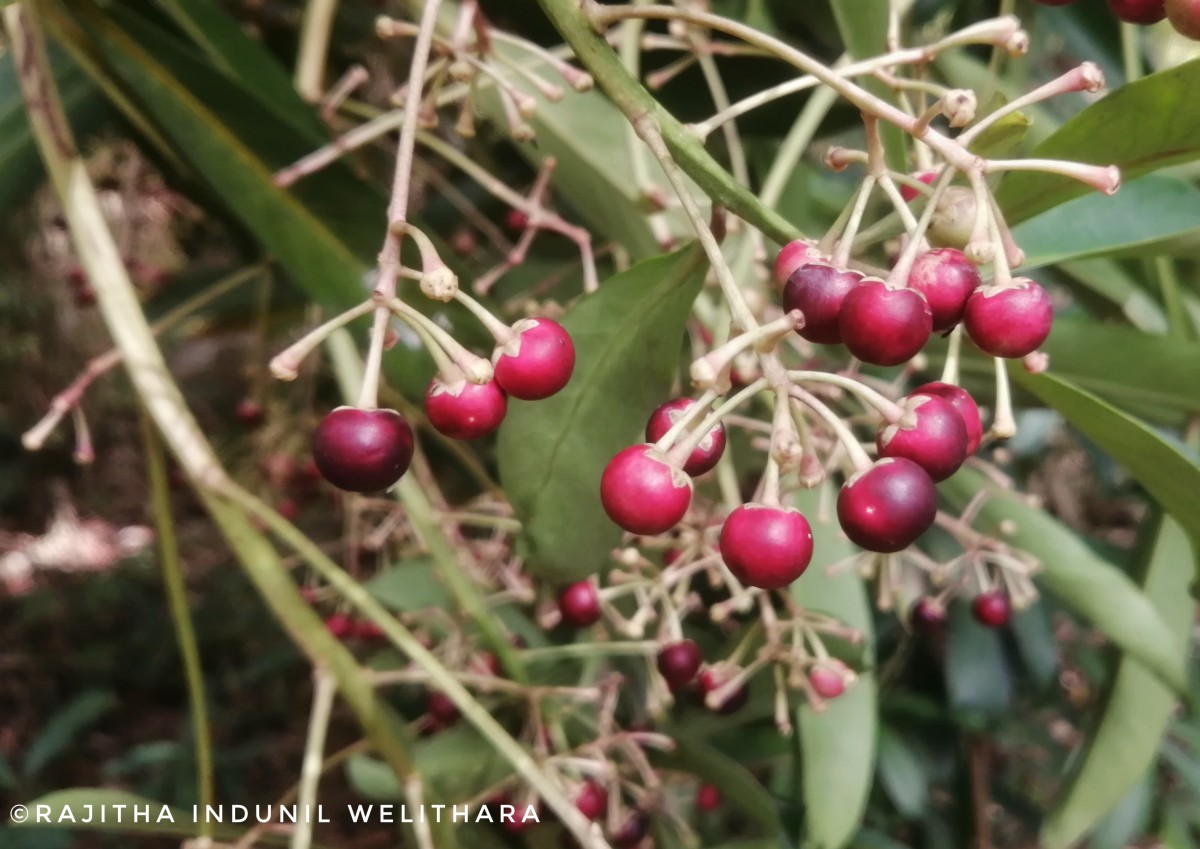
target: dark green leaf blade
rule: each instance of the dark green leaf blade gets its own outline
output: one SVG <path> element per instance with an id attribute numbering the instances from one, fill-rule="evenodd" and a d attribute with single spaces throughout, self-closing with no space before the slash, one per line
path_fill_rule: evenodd
<path id="1" fill-rule="evenodd" d="M 746 768 L 714 747 L 694 738 L 680 736 L 675 739 L 675 749 L 654 759 L 657 764 L 692 774 L 718 788 L 729 805 L 744 813 L 771 837 L 782 841 L 783 826 L 775 800 L 756 778 Z"/>

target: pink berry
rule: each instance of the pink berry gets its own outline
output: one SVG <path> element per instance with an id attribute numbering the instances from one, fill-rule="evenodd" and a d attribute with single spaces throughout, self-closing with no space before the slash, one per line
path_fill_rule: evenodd
<path id="1" fill-rule="evenodd" d="M 877 446 L 881 457 L 902 457 L 913 461 L 923 468 L 935 482 L 943 481 L 957 471 L 966 458 L 968 441 L 967 427 L 962 417 L 951 402 L 935 395 L 914 394 L 903 401 L 901 419 L 880 429 L 877 436 Z"/>
<path id="2" fill-rule="evenodd" d="M 441 691 L 434 690 L 427 693 L 426 701 L 426 713 L 440 726 L 446 726 L 454 723 L 460 716 L 459 709 L 449 697 Z"/>
<path id="3" fill-rule="evenodd" d="M 697 477 L 713 469 L 721 458 L 726 446 L 726 431 L 723 424 L 719 423 L 710 429 L 684 464 L 683 471 L 693 477 Z M 646 427 L 645 434 L 647 443 L 657 443 L 670 429 L 680 417 L 694 406 L 696 400 L 689 398 L 677 398 L 660 405 L 651 415 Z"/>
<path id="4" fill-rule="evenodd" d="M 369 492 L 387 489 L 396 483 L 407 470 L 413 455 L 414 446 L 412 429 L 404 417 L 394 410 L 384 409 L 367 410 L 349 407 L 338 407 L 325 416 L 314 434 L 312 451 L 314 462 L 324 478 L 338 488 L 353 492 Z"/>
<path id="5" fill-rule="evenodd" d="M 851 353 L 866 363 L 882 366 L 892 366 L 905 363 L 922 350 L 932 331 L 932 314 L 928 303 L 921 293 L 913 289 L 891 288 L 880 278 L 866 278 L 848 294 L 843 302 L 839 325 L 843 341 Z"/>
<path id="6" fill-rule="evenodd" d="M 686 514 L 692 498 L 692 481 L 682 470 L 672 465 L 665 454 L 656 450 L 648 443 L 628 447 L 620 452 L 610 461 L 603 474 L 601 482 L 601 498 L 605 511 L 614 522 L 628 532 L 641 535 L 654 535 L 663 533 L 674 527 Z"/>
<path id="7" fill-rule="evenodd" d="M 805 318 L 805 324 L 798 332 L 803 339 L 819 344 L 836 344 L 842 341 L 839 318 L 844 300 L 863 278 L 859 272 L 837 268 L 825 262 L 810 262 L 796 270 L 787 281 L 782 298 L 785 310 L 800 310 Z"/>
<path id="8" fill-rule="evenodd" d="M 672 692 L 680 690 L 695 678 L 703 662 L 703 657 L 700 647 L 694 642 L 686 639 L 662 646 L 657 656 L 657 668 Z"/>
<path id="9" fill-rule="evenodd" d="M 742 708 L 749 699 L 749 691 L 746 685 L 742 684 L 726 697 L 724 701 L 714 710 L 717 714 L 724 715 L 732 714 Z M 700 674 L 699 681 L 701 692 L 705 695 L 722 688 L 729 679 L 716 671 L 713 667 L 705 668 Z"/>
<path id="10" fill-rule="evenodd" d="M 823 699 L 834 699 L 839 697 L 846 691 L 846 681 L 842 671 L 831 661 L 826 663 L 813 666 L 808 672 L 808 680 L 815 693 Z"/>
<path id="11" fill-rule="evenodd" d="M 1166 14 L 1173 28 L 1180 34 L 1192 40 L 1200 40 L 1200 0 L 1166 0 L 1165 5 Z"/>
<path id="12" fill-rule="evenodd" d="M 821 257 L 815 242 L 801 239 L 790 242 L 781 249 L 775 260 L 773 268 L 773 279 L 779 287 L 785 286 L 792 274 L 799 268 Z"/>
<path id="13" fill-rule="evenodd" d="M 932 315 L 934 332 L 949 330 L 962 320 L 968 299 L 982 283 L 977 267 L 960 251 L 952 248 L 938 248 L 923 253 L 915 259 L 908 280 L 908 285 L 924 295 L 929 304 Z"/>
<path id="14" fill-rule="evenodd" d="M 931 185 L 936 180 L 939 175 L 939 171 L 922 171 L 910 175 L 916 180 L 927 185 Z M 898 186 L 901 197 L 904 201 L 910 202 L 918 197 L 922 193 L 913 187 L 902 184 Z"/>
<path id="15" fill-rule="evenodd" d="M 1109 7 L 1113 14 L 1120 20 L 1127 23 L 1147 25 L 1156 23 L 1164 19 L 1167 15 L 1164 0 L 1108 0 Z"/>
<path id="16" fill-rule="evenodd" d="M 912 395 L 934 395 L 949 401 L 957 411 L 965 424 L 967 433 L 967 456 L 974 454 L 982 442 L 983 431 L 981 418 L 977 404 L 967 391 L 955 385 L 937 381 L 920 386 L 913 390 Z"/>
<path id="17" fill-rule="evenodd" d="M 947 614 L 944 606 L 940 603 L 931 598 L 926 597 L 917 600 L 912 607 L 909 614 L 909 622 L 914 631 L 928 636 L 940 632 L 945 626 L 947 619 Z"/>
<path id="18" fill-rule="evenodd" d="M 1011 287 L 991 285 L 978 289 L 968 301 L 964 321 L 966 330 L 973 342 L 984 352 L 995 357 L 1020 358 L 1038 349 L 1049 335 L 1053 320 L 1053 305 L 1046 290 L 1028 278 L 1017 278 Z"/>
<path id="19" fill-rule="evenodd" d="M 811 561 L 813 552 L 813 538 L 809 522 L 797 509 L 750 503 L 737 507 L 727 518 L 720 533 L 719 546 L 723 560 L 730 570 L 743 584 L 769 590 L 783 588 L 801 576 Z"/>
<path id="20" fill-rule="evenodd" d="M 849 539 L 865 550 L 881 553 L 897 552 L 910 545 L 934 523 L 937 507 L 936 492 L 932 479 L 919 465 L 903 458 L 884 458 L 848 480 L 839 493 L 837 507 L 839 523 Z"/>
<path id="21" fill-rule="evenodd" d="M 574 369 L 575 352 L 571 337 L 561 325 L 547 318 L 522 319 L 513 326 L 514 338 L 509 342 L 497 348 L 495 362 L 495 381 L 508 394 L 523 400 L 540 400 L 555 394 L 567 385 Z"/>
<path id="22" fill-rule="evenodd" d="M 558 594 L 558 608 L 564 622 L 576 628 L 587 627 L 599 621 L 602 614 L 599 596 L 596 586 L 590 579 L 565 586 Z"/>
<path id="23" fill-rule="evenodd" d="M 461 379 L 452 383 L 446 383 L 440 378 L 435 378 L 428 387 L 425 402 L 426 412 L 432 426 L 441 433 L 452 438 L 465 440 L 480 438 L 495 430 L 502 423 L 507 411 L 507 401 L 505 393 L 494 380 L 481 384 L 475 384 Z"/>
<path id="24" fill-rule="evenodd" d="M 575 798 L 575 806 L 586 819 L 594 821 L 600 819 L 605 813 L 608 807 L 609 797 L 608 791 L 599 783 L 589 780 L 584 783 Z"/>
<path id="25" fill-rule="evenodd" d="M 1009 622 L 1011 615 L 1011 604 L 1006 594 L 998 590 L 994 590 L 978 594 L 972 603 L 972 614 L 977 621 L 986 628 L 1001 628 Z"/>
<path id="26" fill-rule="evenodd" d="M 702 783 L 697 790 L 696 799 L 696 807 L 700 810 L 706 812 L 714 811 L 720 807 L 723 801 L 722 795 L 719 789 L 712 784 Z"/>
<path id="27" fill-rule="evenodd" d="M 324 624 L 329 633 L 338 639 L 345 639 L 352 635 L 354 628 L 354 622 L 348 615 L 340 613 L 335 613 L 326 618 Z"/>

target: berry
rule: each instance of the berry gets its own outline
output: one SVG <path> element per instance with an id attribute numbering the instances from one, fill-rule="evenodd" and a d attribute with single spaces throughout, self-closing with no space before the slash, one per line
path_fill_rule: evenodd
<path id="1" fill-rule="evenodd" d="M 426 699 L 426 713 L 440 726 L 446 726 L 454 723 L 460 716 L 459 709 L 447 695 L 440 691 L 435 690 L 428 692 Z"/>
<path id="2" fill-rule="evenodd" d="M 1165 11 L 1168 19 L 1176 31 L 1185 37 L 1195 40 L 1200 40 L 1200 0 L 1165 0 Z"/>
<path id="3" fill-rule="evenodd" d="M 928 232 L 929 239 L 936 245 L 961 249 L 966 246 L 973 234 L 977 207 L 975 195 L 971 189 L 961 186 L 949 186 L 938 199 Z"/>
<path id="4" fill-rule="evenodd" d="M 631 812 L 624 822 L 616 830 L 612 836 L 612 844 L 619 849 L 631 849 L 643 841 L 649 832 L 649 824 L 645 815 L 641 812 L 636 810 Z"/>
<path id="5" fill-rule="evenodd" d="M 584 580 L 564 587 L 558 594 L 558 608 L 564 622 L 576 628 L 586 627 L 598 622 L 602 616 L 598 591 L 591 580 Z"/>
<path id="6" fill-rule="evenodd" d="M 312 449 L 313 459 L 322 476 L 331 484 L 343 490 L 354 492 L 369 492 L 386 489 L 395 484 L 407 470 L 412 459 L 414 447 L 412 429 L 404 417 L 394 410 L 339 407 L 327 414 L 315 431 Z"/>
<path id="7" fill-rule="evenodd" d="M 747 685 L 743 684 L 726 697 L 724 701 L 717 707 L 713 709 L 715 713 L 722 715 L 732 714 L 744 706 L 749 699 L 749 691 Z M 719 689 L 729 680 L 728 676 L 718 673 L 713 667 L 708 667 L 701 672 L 699 678 L 700 690 L 706 696 L 710 693 Z"/>
<path id="8" fill-rule="evenodd" d="M 702 783 L 697 790 L 695 805 L 701 811 L 709 812 L 713 811 L 720 807 L 723 801 L 722 795 L 719 789 L 712 784 Z"/>
<path id="9" fill-rule="evenodd" d="M 823 664 L 814 665 L 809 671 L 808 676 L 809 683 L 815 693 L 823 699 L 835 699 L 842 695 L 846 688 L 846 679 L 840 668 L 842 664 L 829 661 Z"/>
<path id="10" fill-rule="evenodd" d="M 601 480 L 601 498 L 605 511 L 614 522 L 628 532 L 641 535 L 656 535 L 670 530 L 684 517 L 691 502 L 692 492 L 692 479 L 670 463 L 666 455 L 647 444 L 629 446 L 617 454 L 606 467 Z"/>
<path id="11" fill-rule="evenodd" d="M 1156 23 L 1164 19 L 1167 15 L 1164 0 L 1108 0 L 1109 7 L 1113 14 L 1120 20 L 1127 23 L 1147 25 Z"/>
<path id="12" fill-rule="evenodd" d="M 609 795 L 606 789 L 601 785 L 594 781 L 589 780 L 584 783 L 575 798 L 575 806 L 585 818 L 594 821 L 603 816 L 608 807 Z"/>
<path id="13" fill-rule="evenodd" d="M 859 272 L 837 268 L 825 262 L 812 262 L 798 268 L 787 281 L 782 298 L 785 311 L 800 310 L 805 318 L 805 325 L 797 331 L 802 338 L 818 344 L 836 344 L 842 341 L 839 318 L 844 300 L 863 278 Z"/>
<path id="14" fill-rule="evenodd" d="M 711 470 L 719 461 L 725 449 L 726 443 L 726 431 L 723 424 L 719 423 L 710 429 L 683 465 L 683 471 L 693 477 L 697 477 Z M 647 443 L 655 443 L 665 435 L 679 418 L 697 403 L 692 398 L 677 398 L 660 405 L 651 415 L 646 427 L 645 436 Z"/>
<path id="15" fill-rule="evenodd" d="M 496 383 L 511 396 L 524 400 L 540 400 L 555 394 L 568 384 L 575 365 L 575 350 L 569 333 L 558 323 L 546 318 L 523 319 L 513 326 L 514 338 L 509 342 L 497 348 L 494 362 Z"/>
<path id="16" fill-rule="evenodd" d="M 917 464 L 904 458 L 883 458 L 871 467 L 856 474 L 845 483 L 838 495 L 837 512 L 840 525 L 850 540 L 865 550 L 881 553 L 897 552 L 910 545 L 933 524 L 937 508 L 935 487 L 929 475 Z"/>
<path id="17" fill-rule="evenodd" d="M 894 366 L 908 361 L 920 351 L 928 340 L 932 330 L 932 315 L 929 304 L 921 293 L 913 289 L 891 288 L 880 278 L 867 278 L 848 294 L 843 302 L 839 323 L 842 339 L 848 349 L 863 362 L 881 366 Z"/>
<path id="18" fill-rule="evenodd" d="M 324 623 L 327 630 L 337 639 L 344 639 L 352 635 L 354 629 L 354 622 L 347 614 L 335 613 L 326 618 Z"/>
<path id="19" fill-rule="evenodd" d="M 995 357 L 1020 358 L 1038 349 L 1049 335 L 1053 320 L 1053 306 L 1046 290 L 1028 278 L 1016 278 L 1013 286 L 1005 287 L 989 285 L 977 290 L 968 301 L 964 321 L 967 332 L 974 343 L 984 352 Z"/>
<path id="20" fill-rule="evenodd" d="M 253 427 L 262 423 L 265 418 L 265 411 L 262 405 L 254 399 L 249 398 L 245 398 L 239 401 L 235 409 L 235 416 L 240 423 L 248 427 Z"/>
<path id="21" fill-rule="evenodd" d="M 1007 596 L 1002 591 L 994 590 L 981 593 L 973 600 L 971 609 L 973 617 L 984 627 L 996 629 L 1002 627 L 1009 622 L 1011 614 L 1011 604 Z"/>
<path id="22" fill-rule="evenodd" d="M 909 622 L 914 631 L 928 636 L 941 632 L 947 622 L 947 614 L 943 605 L 933 599 L 927 597 L 919 599 L 913 604 L 909 614 Z"/>
<path id="23" fill-rule="evenodd" d="M 514 232 L 518 232 L 522 231 L 528 226 L 529 220 L 528 215 L 521 209 L 511 208 L 505 212 L 504 221 L 506 228 Z"/>
<path id="24" fill-rule="evenodd" d="M 977 268 L 961 251 L 951 248 L 940 248 L 923 253 L 916 258 L 909 274 L 908 286 L 922 293 L 929 304 L 933 320 L 933 331 L 938 332 L 949 330 L 961 321 L 971 294 L 981 285 L 981 278 Z"/>
<path id="25" fill-rule="evenodd" d="M 962 417 L 951 402 L 935 395 L 914 394 L 905 399 L 902 407 L 903 413 L 898 421 L 880 429 L 876 438 L 880 457 L 902 457 L 913 461 L 923 468 L 935 482 L 947 479 L 962 465 L 967 455 L 968 438 L 967 427 Z"/>
<path id="26" fill-rule="evenodd" d="M 719 546 L 723 560 L 730 570 L 743 584 L 768 590 L 779 589 L 793 582 L 803 574 L 812 559 L 813 539 L 810 524 L 801 512 L 792 508 L 770 506 L 758 503 L 748 503 L 740 506 L 730 513 L 721 530 Z"/>
<path id="27" fill-rule="evenodd" d="M 815 243 L 807 240 L 794 240 L 783 247 L 776 257 L 773 268 L 773 279 L 779 287 L 785 286 L 792 274 L 799 268 L 821 257 Z"/>
<path id="28" fill-rule="evenodd" d="M 462 379 L 448 384 L 440 378 L 435 378 L 428 387 L 425 402 L 426 412 L 432 426 L 441 433 L 455 439 L 474 439 L 482 437 L 496 429 L 504 419 L 507 411 L 507 401 L 505 393 L 494 380 L 483 384 L 475 384 Z"/>
<path id="29" fill-rule="evenodd" d="M 910 175 L 916 180 L 927 185 L 930 185 L 938 178 L 939 171 L 923 171 Z M 910 202 L 919 196 L 921 192 L 911 186 L 900 184 L 898 188 L 903 201 Z"/>
<path id="30" fill-rule="evenodd" d="M 376 623 L 370 620 L 356 620 L 353 624 L 353 636 L 357 639 L 372 642 L 382 641 L 387 638 L 381 627 Z"/>
<path id="31" fill-rule="evenodd" d="M 703 662 L 703 657 L 700 647 L 694 642 L 687 639 L 665 645 L 660 650 L 657 656 L 657 668 L 672 692 L 680 690 L 695 678 Z"/>
<path id="32" fill-rule="evenodd" d="M 922 385 L 913 390 L 912 395 L 934 395 L 949 401 L 958 412 L 966 427 L 967 437 L 967 456 L 972 455 L 980 446 L 983 435 L 982 421 L 977 404 L 967 391 L 955 385 L 937 381 Z"/>

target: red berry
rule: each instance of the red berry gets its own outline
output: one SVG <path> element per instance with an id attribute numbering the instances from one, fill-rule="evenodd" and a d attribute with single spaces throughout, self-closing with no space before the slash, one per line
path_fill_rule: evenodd
<path id="1" fill-rule="evenodd" d="M 966 424 L 952 403 L 939 396 L 914 394 L 903 401 L 901 419 L 880 429 L 877 436 L 877 446 L 881 457 L 902 457 L 913 461 L 923 468 L 935 482 L 947 479 L 962 465 L 967 455 L 968 436 Z"/>
<path id="2" fill-rule="evenodd" d="M 1118 19 L 1127 23 L 1147 25 L 1156 23 L 1164 19 L 1167 15 L 1164 0 L 1108 0 L 1109 8 Z"/>
<path id="3" fill-rule="evenodd" d="M 1186 37 L 1195 40 L 1200 40 L 1200 0 L 1166 0 L 1165 5 L 1166 14 L 1171 24 L 1177 32 Z"/>
<path id="4" fill-rule="evenodd" d="M 356 639 L 373 642 L 385 640 L 386 636 L 381 627 L 376 622 L 369 620 L 356 620 L 353 624 L 353 635 Z"/>
<path id="5" fill-rule="evenodd" d="M 913 289 L 891 288 L 880 278 L 867 278 L 848 294 L 843 302 L 839 325 L 843 341 L 851 353 L 866 363 L 882 366 L 894 366 L 908 361 L 920 351 L 928 340 L 932 330 L 932 314 L 928 303 L 922 294 Z"/>
<path id="6" fill-rule="evenodd" d="M 939 171 L 923 171 L 910 175 L 916 180 L 927 185 L 931 185 L 936 180 L 939 175 Z M 909 186 L 901 184 L 898 188 L 903 201 L 910 202 L 916 198 L 921 194 L 918 190 Z"/>
<path id="7" fill-rule="evenodd" d="M 414 446 L 412 428 L 398 412 L 387 409 L 367 410 L 349 407 L 339 407 L 327 414 L 318 427 L 313 438 L 313 459 L 324 478 L 338 488 L 353 492 L 369 492 L 386 489 L 394 485 L 407 470 L 413 455 Z"/>
<path id="8" fill-rule="evenodd" d="M 288 499 L 281 502 L 277 505 L 276 510 L 281 516 L 289 521 L 293 521 L 299 516 L 300 508 L 296 501 Z"/>
<path id="9" fill-rule="evenodd" d="M 723 560 L 730 570 L 743 584 L 768 590 L 779 589 L 793 582 L 803 574 L 812 559 L 813 541 L 811 526 L 802 513 L 792 508 L 751 503 L 740 506 L 730 513 L 721 530 L 719 546 Z"/>
<path id="10" fill-rule="evenodd" d="M 718 788 L 711 784 L 706 783 L 702 783 L 697 790 L 696 799 L 696 806 L 700 811 L 710 812 L 715 810 L 720 807 L 723 801 L 722 795 Z"/>
<path id="11" fill-rule="evenodd" d="M 773 269 L 773 279 L 779 287 L 785 286 L 792 274 L 799 268 L 821 257 L 815 242 L 801 239 L 787 243 L 779 252 L 774 262 Z"/>
<path id="12" fill-rule="evenodd" d="M 513 327 L 514 339 L 496 349 L 495 380 L 503 390 L 514 397 L 525 400 L 540 400 L 555 394 L 567 385 L 574 369 L 575 351 L 570 335 L 561 325 L 547 318 L 535 318 L 518 321 Z"/>
<path id="13" fill-rule="evenodd" d="M 818 344 L 834 344 L 842 342 L 842 334 L 839 324 L 839 318 L 844 300 L 863 278 L 859 272 L 837 268 L 825 262 L 812 262 L 798 268 L 787 281 L 782 298 L 785 311 L 800 310 L 804 315 L 805 325 L 797 331 L 802 338 Z"/>
<path id="14" fill-rule="evenodd" d="M 964 389 L 952 384 L 936 381 L 920 386 L 913 390 L 912 395 L 934 395 L 949 401 L 957 411 L 965 424 L 967 433 L 967 456 L 973 455 L 982 441 L 983 431 L 981 418 L 978 407 L 971 395 Z"/>
<path id="15" fill-rule="evenodd" d="M 335 613 L 326 618 L 324 623 L 326 628 L 330 634 L 339 639 L 344 639 L 350 636 L 354 630 L 354 622 L 347 614 Z"/>
<path id="16" fill-rule="evenodd" d="M 926 635 L 938 634 L 944 627 L 947 620 L 947 614 L 944 606 L 933 599 L 927 597 L 916 600 L 910 611 L 909 621 L 912 628 L 919 633 Z"/>
<path id="17" fill-rule="evenodd" d="M 686 639 L 662 646 L 657 656 L 657 668 L 672 692 L 680 690 L 695 678 L 703 662 L 703 657 L 700 647 L 694 642 Z"/>
<path id="18" fill-rule="evenodd" d="M 575 806 L 585 818 L 594 821 L 602 817 L 608 808 L 609 795 L 606 789 L 597 782 L 588 780 L 584 783 L 575 798 Z"/>
<path id="19" fill-rule="evenodd" d="M 725 449 L 726 443 L 726 431 L 723 424 L 719 423 L 711 428 L 684 464 L 683 471 L 694 478 L 711 470 L 719 461 Z M 677 398 L 660 405 L 651 415 L 646 427 L 645 434 L 647 443 L 657 443 L 683 414 L 694 406 L 696 400 L 689 398 Z"/>
<path id="20" fill-rule="evenodd" d="M 692 492 L 691 478 L 670 463 L 666 456 L 646 443 L 628 447 L 617 454 L 606 467 L 601 480 L 601 497 L 605 511 L 614 522 L 625 530 L 640 535 L 656 535 L 670 530 L 684 517 L 691 502 Z"/>
<path id="21" fill-rule="evenodd" d="M 986 628 L 1001 628 L 1009 622 L 1011 614 L 1011 604 L 1006 594 L 998 590 L 994 590 L 978 594 L 972 603 L 972 614 L 977 621 Z"/>
<path id="22" fill-rule="evenodd" d="M 897 552 L 910 545 L 933 524 L 937 508 L 935 487 L 929 475 L 917 464 L 904 458 L 885 458 L 849 479 L 839 493 L 837 507 L 839 523 L 850 540 L 865 550 L 881 553 Z"/>
<path id="23" fill-rule="evenodd" d="M 968 301 L 964 321 L 967 333 L 975 344 L 984 352 L 995 357 L 1020 358 L 1038 349 L 1049 335 L 1053 320 L 1053 305 L 1046 290 L 1028 278 L 1016 278 L 1012 287 L 989 285 L 977 290 Z"/>
<path id="24" fill-rule="evenodd" d="M 649 824 L 645 815 L 639 811 L 632 811 L 626 819 L 612 835 L 612 844 L 619 849 L 631 849 L 643 841 L 648 834 Z"/>
<path id="25" fill-rule="evenodd" d="M 265 411 L 262 405 L 254 399 L 249 398 L 245 398 L 239 401 L 235 409 L 235 416 L 240 423 L 249 427 L 253 427 L 262 423 L 265 418 Z"/>
<path id="26" fill-rule="evenodd" d="M 722 716 L 734 713 L 745 705 L 749 697 L 749 691 L 747 685 L 743 684 L 731 693 L 714 711 Z M 706 695 L 721 688 L 729 680 L 727 676 L 719 673 L 714 668 L 710 667 L 705 669 L 700 673 L 699 680 L 701 692 Z"/>
<path id="27" fill-rule="evenodd" d="M 507 413 L 507 401 L 505 393 L 494 380 L 483 384 L 474 384 L 462 379 L 450 384 L 436 377 L 428 387 L 425 403 L 427 415 L 432 426 L 441 433 L 455 439 L 477 439 L 497 429 Z"/>
<path id="28" fill-rule="evenodd" d="M 460 716 L 459 709 L 445 693 L 433 689 L 427 693 L 425 710 L 428 716 L 441 726 L 453 724 Z"/>
<path id="29" fill-rule="evenodd" d="M 969 298 L 982 282 L 977 268 L 961 251 L 951 248 L 938 248 L 923 253 L 915 259 L 908 280 L 908 285 L 924 295 L 929 304 L 933 321 L 933 331 L 938 332 L 949 330 L 961 321 Z"/>
<path id="30" fill-rule="evenodd" d="M 823 699 L 834 699 L 840 697 L 846 690 L 846 680 L 843 672 L 839 668 L 841 664 L 830 661 L 823 664 L 817 664 L 810 669 L 808 675 L 808 681 L 814 692 Z"/>
<path id="31" fill-rule="evenodd" d="M 505 225 L 510 231 L 517 232 L 522 231 L 528 226 L 529 218 L 525 212 L 519 209 L 511 208 L 506 211 L 504 219 Z"/>
<path id="32" fill-rule="evenodd" d="M 558 594 L 558 608 L 564 622 L 576 628 L 588 627 L 600 620 L 602 614 L 598 592 L 592 580 L 584 580 L 564 587 Z"/>
<path id="33" fill-rule="evenodd" d="M 515 805 L 515 809 L 512 813 L 512 819 L 506 819 L 501 816 L 501 826 L 509 833 L 514 835 L 523 833 L 539 824 L 540 817 L 535 817 L 526 806 Z M 507 799 L 503 804 L 512 804 Z"/>

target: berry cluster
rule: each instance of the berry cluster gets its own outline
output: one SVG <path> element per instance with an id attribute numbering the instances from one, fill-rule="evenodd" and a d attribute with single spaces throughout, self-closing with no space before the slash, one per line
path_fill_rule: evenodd
<path id="1" fill-rule="evenodd" d="M 1113 15 L 1122 22 L 1139 25 L 1152 25 L 1167 19 L 1178 33 L 1190 39 L 1200 40 L 1200 3 L 1195 0 L 1107 0 L 1108 7 Z M 1034 0 L 1042 5 L 1051 6 L 1062 6 L 1074 4 L 1077 0 Z"/>

